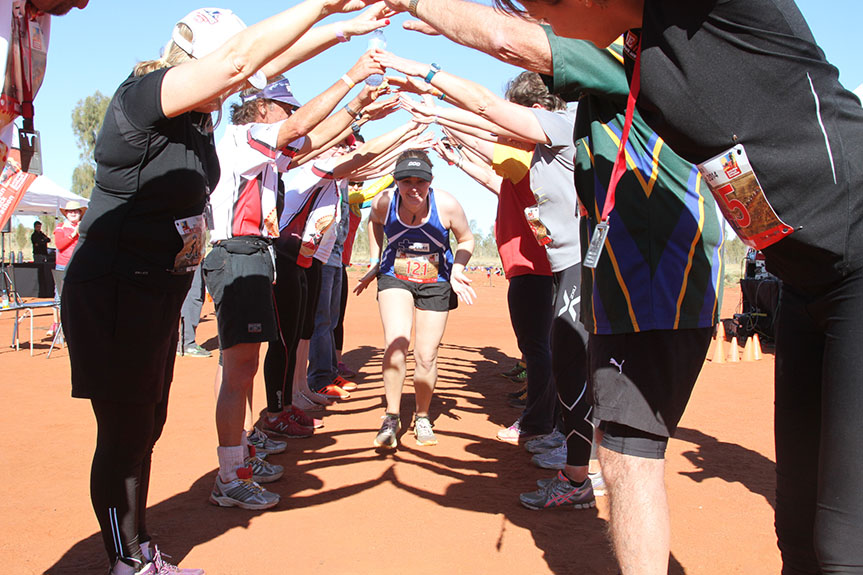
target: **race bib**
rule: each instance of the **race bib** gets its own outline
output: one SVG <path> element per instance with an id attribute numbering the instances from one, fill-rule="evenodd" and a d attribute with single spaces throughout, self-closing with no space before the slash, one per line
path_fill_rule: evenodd
<path id="1" fill-rule="evenodd" d="M 526 208 L 524 210 L 525 217 L 536 240 L 540 246 L 545 246 L 551 243 L 552 239 L 549 234 L 548 230 L 540 218 L 538 206 L 534 205 Z"/>
<path id="2" fill-rule="evenodd" d="M 697 166 L 704 180 L 714 197 L 724 216 L 744 244 L 759 250 L 769 246 L 790 235 L 795 230 L 779 218 L 765 196 L 760 184 L 750 164 L 743 145 L 738 144 L 725 152 Z"/>
<path id="3" fill-rule="evenodd" d="M 174 221 L 175 226 L 183 242 L 183 247 L 175 258 L 174 267 L 171 271 L 174 273 L 183 273 L 192 272 L 202 259 L 204 246 L 203 246 L 205 223 L 203 215 L 199 215 Z"/>
<path id="4" fill-rule="evenodd" d="M 400 249 L 396 251 L 396 256 L 394 262 L 394 275 L 400 279 L 417 283 L 434 283 L 438 281 L 440 260 L 439 253 L 421 254 L 406 252 Z"/>

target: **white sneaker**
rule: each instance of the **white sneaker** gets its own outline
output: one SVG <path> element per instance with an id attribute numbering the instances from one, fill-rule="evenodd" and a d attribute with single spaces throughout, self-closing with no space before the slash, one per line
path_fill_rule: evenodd
<path id="1" fill-rule="evenodd" d="M 252 469 L 247 467 L 237 469 L 238 478 L 227 483 L 223 483 L 217 473 L 212 492 L 209 498 L 209 502 L 215 505 L 225 507 L 238 507 L 251 510 L 261 510 L 270 508 L 276 505 L 281 498 L 278 494 L 268 491 L 252 480 Z"/>

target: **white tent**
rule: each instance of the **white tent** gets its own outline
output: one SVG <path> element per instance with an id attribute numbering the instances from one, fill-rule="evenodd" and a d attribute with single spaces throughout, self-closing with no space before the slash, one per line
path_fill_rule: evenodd
<path id="1" fill-rule="evenodd" d="M 59 217 L 61 215 L 59 210 L 65 206 L 68 201 L 76 200 L 86 206 L 89 200 L 63 188 L 45 176 L 39 176 L 28 187 L 14 212 L 15 216 L 28 215 L 51 215 Z"/>

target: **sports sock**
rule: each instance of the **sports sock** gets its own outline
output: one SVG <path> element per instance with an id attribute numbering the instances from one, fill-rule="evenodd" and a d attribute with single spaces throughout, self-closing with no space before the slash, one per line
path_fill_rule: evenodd
<path id="1" fill-rule="evenodd" d="M 237 469 L 243 466 L 245 457 L 244 454 L 244 449 L 242 445 L 228 447 L 219 446 L 217 449 L 219 464 L 219 476 L 222 482 L 226 483 L 237 478 Z"/>

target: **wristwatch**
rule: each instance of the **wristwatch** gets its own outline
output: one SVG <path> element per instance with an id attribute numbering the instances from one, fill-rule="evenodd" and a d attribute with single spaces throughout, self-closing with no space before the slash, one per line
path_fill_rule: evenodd
<path id="1" fill-rule="evenodd" d="M 424 79 L 426 83 L 431 84 L 432 79 L 437 72 L 441 71 L 441 67 L 436 64 L 437 63 L 432 63 L 428 72 Z"/>
<path id="2" fill-rule="evenodd" d="M 417 16 L 417 8 L 419 1 L 420 0 L 410 0 L 408 7 L 408 11 L 412 16 L 416 18 Z"/>

